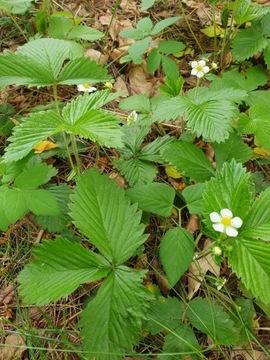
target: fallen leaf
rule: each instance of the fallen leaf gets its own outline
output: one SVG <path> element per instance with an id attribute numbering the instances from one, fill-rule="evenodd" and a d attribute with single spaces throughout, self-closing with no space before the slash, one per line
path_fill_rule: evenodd
<path id="1" fill-rule="evenodd" d="M 58 147 L 58 145 L 48 140 L 45 140 L 41 142 L 34 146 L 35 154 L 40 154 L 46 151 L 48 151 L 54 148 Z"/>
<path id="2" fill-rule="evenodd" d="M 220 272 L 220 268 L 214 261 L 211 255 L 212 254 L 210 254 L 206 256 L 197 260 L 195 259 L 191 264 L 189 268 L 189 274 L 192 275 L 188 277 L 188 298 L 192 300 L 193 297 L 199 289 L 204 278 L 207 272 L 209 271 L 217 277 L 219 277 Z M 205 242 L 203 250 L 207 249 L 210 245 L 212 240 L 208 239 Z"/>
<path id="3" fill-rule="evenodd" d="M 18 334 L 11 334 L 6 337 L 6 339 L 4 345 L 0 350 L 0 358 L 4 360 L 21 360 L 22 358 L 23 353 L 27 350 L 24 339 Z"/>
<path id="4" fill-rule="evenodd" d="M 121 76 L 121 75 L 117 77 L 115 83 L 114 82 L 114 87 L 115 91 L 120 91 L 122 92 L 121 96 L 123 97 L 127 97 L 129 96 L 129 92 L 125 82 L 124 80 L 124 76 Z"/>
<path id="5" fill-rule="evenodd" d="M 105 65 L 106 64 L 108 60 L 108 56 L 103 54 L 97 50 L 90 48 L 85 50 L 84 55 L 99 64 Z"/>
<path id="6" fill-rule="evenodd" d="M 148 76 L 145 71 L 143 67 L 144 66 L 135 66 L 137 67 L 132 67 L 129 73 L 129 80 L 131 91 L 131 95 L 142 94 L 144 94 L 148 96 L 151 96 L 153 91 L 153 84 L 149 81 L 148 80 Z"/>

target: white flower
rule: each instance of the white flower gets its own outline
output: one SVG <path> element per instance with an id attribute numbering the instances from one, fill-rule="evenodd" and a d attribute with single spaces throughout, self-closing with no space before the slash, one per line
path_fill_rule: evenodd
<path id="1" fill-rule="evenodd" d="M 225 233 L 229 236 L 231 237 L 235 237 L 239 234 L 238 233 L 237 229 L 241 227 L 243 222 L 241 218 L 237 217 L 233 217 L 231 210 L 227 209 L 221 209 L 220 214 L 216 212 L 212 212 L 210 215 L 210 219 L 214 224 L 212 225 L 215 230 L 219 232 Z"/>
<path id="2" fill-rule="evenodd" d="M 98 89 L 95 87 L 91 87 L 90 84 L 86 83 L 85 84 L 81 84 L 77 86 L 77 90 L 79 91 L 92 93 L 90 92 L 94 92 Z"/>
<path id="3" fill-rule="evenodd" d="M 206 66 L 206 62 L 203 60 L 199 60 L 201 61 L 192 61 L 191 64 L 192 69 L 191 74 L 197 76 L 199 78 L 203 77 L 206 73 L 208 73 L 210 69 L 208 68 L 210 67 Z"/>
<path id="4" fill-rule="evenodd" d="M 136 111 L 134 109 L 129 115 L 127 118 L 127 125 L 129 125 L 133 124 L 137 121 L 138 117 L 138 115 Z"/>

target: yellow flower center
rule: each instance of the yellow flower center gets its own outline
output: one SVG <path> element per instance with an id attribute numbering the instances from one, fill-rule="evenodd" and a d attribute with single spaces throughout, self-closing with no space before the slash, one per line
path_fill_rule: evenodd
<path id="1" fill-rule="evenodd" d="M 197 71 L 202 71 L 203 70 L 203 66 L 201 65 L 197 65 L 196 68 Z"/>
<path id="2" fill-rule="evenodd" d="M 83 84 L 83 86 L 85 89 L 89 89 L 90 87 L 91 86 L 87 83 Z"/>
<path id="3" fill-rule="evenodd" d="M 221 220 L 221 224 L 223 224 L 225 226 L 231 226 L 231 218 L 227 217 L 223 217 Z"/>

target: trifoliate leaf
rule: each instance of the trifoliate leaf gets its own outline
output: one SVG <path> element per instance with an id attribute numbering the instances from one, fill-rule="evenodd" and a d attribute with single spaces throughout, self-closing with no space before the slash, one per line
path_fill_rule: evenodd
<path id="1" fill-rule="evenodd" d="M 81 334 L 84 336 L 84 349 L 88 354 L 88 359 L 105 360 L 118 360 L 123 358 L 125 353 L 132 353 L 132 344 L 137 344 L 139 339 L 138 332 L 140 331 L 142 319 L 145 317 L 148 306 L 148 301 L 152 296 L 141 284 L 142 273 L 133 271 L 127 267 L 121 266 L 109 274 L 98 291 L 97 296 L 88 305 L 83 311 L 81 315 L 81 320 L 79 324 L 82 328 Z"/>
<path id="2" fill-rule="evenodd" d="M 119 106 L 120 109 L 134 111 L 132 110 L 138 111 L 142 113 L 149 114 L 151 110 L 151 105 L 150 100 L 148 96 L 144 94 L 137 94 L 139 95 L 134 95 L 120 101 Z"/>
<path id="3" fill-rule="evenodd" d="M 176 141 L 166 145 L 162 148 L 161 153 L 165 161 L 169 163 L 174 166 L 177 170 L 181 171 L 183 175 L 190 177 L 192 180 L 199 181 L 209 180 L 211 176 L 213 176 L 215 172 L 209 160 L 201 149 L 200 149 L 194 144 L 182 141 Z"/>
<path id="4" fill-rule="evenodd" d="M 189 103 L 190 103 L 188 99 L 178 96 L 167 100 L 163 101 L 161 105 L 157 106 L 153 114 L 153 120 L 159 122 L 174 120 L 179 116 L 184 115 L 185 113 L 188 109 Z"/>
<path id="5" fill-rule="evenodd" d="M 247 289 L 251 291 L 253 295 L 261 300 L 265 304 L 270 304 L 270 295 L 269 291 L 270 285 L 270 247 L 268 243 L 263 242 L 252 239 L 245 239 L 240 237 L 236 239 L 229 239 L 228 245 L 231 250 L 227 252 L 228 261 L 229 265 L 240 279 L 241 279 Z"/>
<path id="6" fill-rule="evenodd" d="M 141 160 L 148 161 L 163 163 L 163 159 L 161 155 L 161 151 L 166 144 L 172 143 L 176 139 L 172 136 L 164 135 L 166 136 L 161 137 L 157 137 L 155 140 L 148 144 L 143 147 L 140 152 L 139 157 Z"/>
<path id="7" fill-rule="evenodd" d="M 126 194 L 128 198 L 130 198 L 133 203 L 137 203 L 139 208 L 144 211 L 167 217 L 171 215 L 173 207 L 175 192 L 173 188 L 165 184 L 159 183 L 152 183 L 150 184 L 137 186 L 133 188 L 126 190 Z"/>
<path id="8" fill-rule="evenodd" d="M 70 206 L 72 219 L 81 232 L 88 237 L 93 244 L 111 261 L 115 264 L 121 264 L 134 254 L 135 250 L 146 240 L 147 236 L 143 235 L 144 227 L 140 222 L 141 218 L 141 213 L 137 211 L 136 205 L 129 205 L 125 197 L 124 189 L 117 186 L 115 182 L 109 179 L 106 175 L 101 175 L 95 168 L 87 171 L 78 179 L 74 195 L 71 196 L 72 203 Z"/>
<path id="9" fill-rule="evenodd" d="M 165 28 L 170 26 L 180 19 L 181 19 L 181 16 L 176 16 L 174 17 L 169 17 L 156 23 L 152 31 L 151 32 L 151 36 L 156 35 L 165 29 Z"/>
<path id="10" fill-rule="evenodd" d="M 187 315 L 192 325 L 204 333 L 208 335 L 213 339 L 215 343 L 226 345 L 230 345 L 235 344 L 238 337 L 238 330 L 234 326 L 234 322 L 230 318 L 228 314 L 224 312 L 222 307 L 213 301 L 201 298 L 196 298 L 190 302 L 188 308 Z"/>
<path id="11" fill-rule="evenodd" d="M 4 216 L 8 219 L 9 225 L 14 223 L 21 218 L 26 214 L 28 209 L 25 203 L 25 200 L 23 194 L 21 190 L 5 186 L 1 186 L 0 189 L 0 193 L 1 205 L 2 209 L 1 213 L 4 213 Z"/>
<path id="12" fill-rule="evenodd" d="M 57 238 L 55 241 L 45 240 L 40 244 L 36 245 L 32 253 L 36 260 L 30 262 L 18 276 L 18 281 L 20 285 L 20 293 L 25 304 L 33 303 L 37 305 L 42 305 L 57 300 L 61 297 L 66 296 L 75 290 L 81 283 L 91 282 L 106 276 L 110 269 L 109 265 L 103 257 L 82 247 L 82 246 L 62 238 Z"/>
<path id="13" fill-rule="evenodd" d="M 187 230 L 178 227 L 168 230 L 164 236 L 161 241 L 160 248 L 160 259 L 166 274 L 168 277 L 170 285 L 174 286 L 183 274 L 188 268 L 194 256 L 194 252 L 195 246 L 194 240 L 191 234 Z"/>

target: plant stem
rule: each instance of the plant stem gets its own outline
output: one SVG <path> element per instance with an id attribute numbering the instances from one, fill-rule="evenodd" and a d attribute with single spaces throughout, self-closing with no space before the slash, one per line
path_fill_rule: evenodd
<path id="1" fill-rule="evenodd" d="M 64 142 L 67 154 L 70 166 L 73 171 L 74 167 L 74 164 L 72 159 L 71 156 L 69 149 L 67 140 L 66 135 L 64 131 L 62 131 L 63 140 Z M 53 84 L 53 92 L 54 100 L 56 108 L 56 110 L 59 116 L 61 115 L 60 113 L 58 97 L 57 90 L 57 84 Z"/>
<path id="2" fill-rule="evenodd" d="M 73 134 L 70 135 L 72 147 L 76 162 L 78 173 L 79 174 L 83 173 L 82 172 L 81 163 L 78 153 L 78 151 L 76 143 L 75 135 Z"/>
<path id="3" fill-rule="evenodd" d="M 15 26 L 21 34 L 26 41 L 27 42 L 28 42 L 28 38 L 26 36 L 24 32 L 18 23 L 15 17 L 9 12 L 7 12 L 8 15 L 12 20 Z"/>
<path id="4" fill-rule="evenodd" d="M 191 26 L 189 22 L 185 13 L 184 6 L 183 8 L 182 0 L 178 0 L 179 6 L 182 13 L 184 19 L 188 28 L 194 39 L 201 52 L 204 53 L 204 50 L 200 44 L 194 32 L 193 31 Z"/>
<path id="5" fill-rule="evenodd" d="M 96 153 L 95 162 L 94 166 L 98 168 L 99 157 L 100 153 L 100 146 L 97 142 L 96 145 Z"/>

